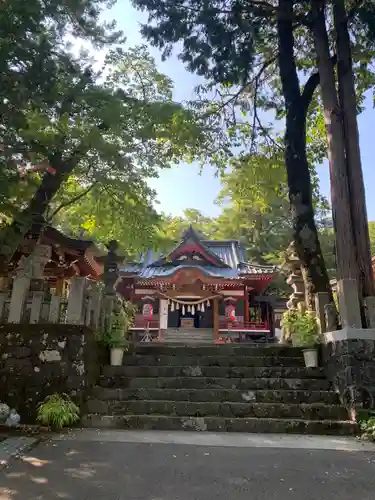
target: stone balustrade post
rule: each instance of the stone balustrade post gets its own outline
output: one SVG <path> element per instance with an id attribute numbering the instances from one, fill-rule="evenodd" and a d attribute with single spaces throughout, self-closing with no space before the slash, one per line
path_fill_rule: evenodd
<path id="1" fill-rule="evenodd" d="M 364 300 L 366 316 L 367 327 L 370 328 L 375 329 L 375 297 L 366 297 Z"/>
<path id="2" fill-rule="evenodd" d="M 362 328 L 362 324 L 357 282 L 355 279 L 343 279 L 338 281 L 337 285 L 337 289 L 341 322 L 342 328 Z"/>
<path id="3" fill-rule="evenodd" d="M 100 283 L 96 283 L 95 286 L 92 291 L 92 302 L 91 300 L 92 308 L 92 322 L 91 326 L 96 329 L 99 327 L 100 323 L 100 314 L 102 306 L 102 287 Z"/>
<path id="4" fill-rule="evenodd" d="M 320 292 L 315 295 L 315 305 L 316 317 L 318 325 L 319 333 L 320 335 L 326 332 L 327 330 L 325 311 L 325 306 L 330 304 L 329 296 L 328 292 Z"/>
<path id="5" fill-rule="evenodd" d="M 14 278 L 10 306 L 8 321 L 10 323 L 20 323 L 22 316 L 25 302 L 30 286 L 31 280 L 42 280 L 44 276 L 44 269 L 47 263 L 50 261 L 52 250 L 51 246 L 48 245 L 36 244 L 31 254 L 26 257 L 23 256 L 20 261 Z"/>
<path id="6" fill-rule="evenodd" d="M 71 324 L 84 324 L 83 310 L 84 300 L 84 294 L 86 283 L 86 277 L 81 277 L 76 276 L 71 279 L 69 294 L 66 318 L 66 323 Z"/>

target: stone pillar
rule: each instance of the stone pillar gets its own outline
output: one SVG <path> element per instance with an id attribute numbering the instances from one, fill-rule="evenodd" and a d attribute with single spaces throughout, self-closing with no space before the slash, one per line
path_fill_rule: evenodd
<path id="1" fill-rule="evenodd" d="M 32 297 L 31 311 L 30 318 L 30 324 L 34 324 L 38 323 L 40 318 L 43 300 L 44 296 L 44 292 L 42 291 L 34 291 Z"/>
<path id="2" fill-rule="evenodd" d="M 86 282 L 86 277 L 78 277 L 76 276 L 71 279 L 68 301 L 67 311 L 66 318 L 66 323 L 71 324 L 84 324 L 83 312 L 84 294 Z"/>
<path id="3" fill-rule="evenodd" d="M 325 309 L 326 305 L 330 304 L 329 298 L 329 294 L 326 292 L 320 292 L 315 295 L 315 303 L 316 317 L 319 331 L 320 335 L 327 331 L 326 318 L 326 313 Z"/>
<path id="4" fill-rule="evenodd" d="M 100 321 L 100 313 L 102 305 L 102 284 L 98 282 L 97 282 L 95 287 L 93 287 L 92 294 L 92 312 L 93 310 L 92 319 L 92 324 L 91 326 L 96 329 L 99 327 Z"/>
<path id="5" fill-rule="evenodd" d="M 13 283 L 12 293 L 8 321 L 10 323 L 19 323 L 21 320 L 23 312 L 25 300 L 29 290 L 31 280 L 42 280 L 44 276 L 44 269 L 51 257 L 52 248 L 48 245 L 36 244 L 31 254 L 26 257 L 22 257 L 19 263 Z"/>
<path id="6" fill-rule="evenodd" d="M 341 322 L 342 328 L 361 328 L 362 326 L 360 306 L 357 283 L 355 279 L 343 279 L 338 281 L 337 285 L 337 289 Z"/>
<path id="7" fill-rule="evenodd" d="M 364 300 L 365 309 L 366 313 L 366 318 L 367 326 L 372 329 L 375 328 L 375 297 L 366 297 Z"/>
<path id="8" fill-rule="evenodd" d="M 61 300 L 61 296 L 59 295 L 52 295 L 51 298 L 49 310 L 48 321 L 51 323 L 59 323 L 60 321 L 60 314 Z"/>

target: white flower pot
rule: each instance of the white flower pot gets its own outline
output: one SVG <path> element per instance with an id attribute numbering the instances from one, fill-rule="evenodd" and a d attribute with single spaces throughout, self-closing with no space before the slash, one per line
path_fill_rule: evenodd
<path id="1" fill-rule="evenodd" d="M 124 351 L 123 348 L 111 348 L 110 351 L 110 365 L 113 366 L 120 366 L 122 365 L 123 355 Z"/>
<path id="2" fill-rule="evenodd" d="M 304 349 L 303 352 L 305 363 L 306 368 L 311 368 L 318 367 L 318 354 L 317 349 L 311 348 L 309 349 Z"/>

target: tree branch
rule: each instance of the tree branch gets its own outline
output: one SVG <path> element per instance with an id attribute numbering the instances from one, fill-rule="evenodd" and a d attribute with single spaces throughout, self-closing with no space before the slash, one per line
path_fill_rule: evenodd
<path id="1" fill-rule="evenodd" d="M 320 83 L 320 77 L 319 72 L 311 74 L 307 81 L 302 92 L 301 100 L 303 107 L 303 111 L 306 117 L 308 108 L 312 100 L 314 92 Z M 332 64 L 336 66 L 337 60 L 337 56 L 336 54 L 331 57 Z"/>
<path id="2" fill-rule="evenodd" d="M 303 108 L 304 115 L 306 116 L 308 108 L 312 100 L 313 96 L 314 93 L 320 82 L 320 77 L 319 72 L 315 72 L 309 77 L 304 87 L 301 97 L 301 101 Z"/>
<path id="3" fill-rule="evenodd" d="M 75 203 L 85 196 L 93 189 L 96 184 L 98 184 L 98 181 L 95 181 L 91 186 L 66 202 L 62 203 L 57 209 L 56 208 L 48 219 L 50 221 L 63 209 Z"/>

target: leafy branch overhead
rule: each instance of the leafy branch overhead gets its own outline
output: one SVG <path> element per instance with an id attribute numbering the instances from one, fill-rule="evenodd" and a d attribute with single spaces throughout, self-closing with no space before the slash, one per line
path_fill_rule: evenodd
<path id="1" fill-rule="evenodd" d="M 123 224 L 129 224 L 129 229 L 151 227 L 156 216 L 151 207 L 155 195 L 147 186 L 147 179 L 158 175 L 159 169 L 168 167 L 182 160 L 189 161 L 207 154 L 211 150 L 210 129 L 204 128 L 196 111 L 188 109 L 181 104 L 173 101 L 171 80 L 159 72 L 145 47 L 141 46 L 126 51 L 119 49 L 109 51 L 103 67 L 96 71 L 83 65 L 81 60 L 74 61 L 77 77 L 73 79 L 64 72 L 56 82 L 54 105 L 47 108 L 29 107 L 24 113 L 24 126 L 17 131 L 20 139 L 12 152 L 13 156 L 21 155 L 27 169 L 32 164 L 46 163 L 49 168 L 43 172 L 25 209 L 19 215 L 7 231 L 3 231 L 8 249 L 7 254 L 11 255 L 17 242 L 13 235 L 22 236 L 35 218 L 51 214 L 63 216 L 64 209 L 70 205 L 64 193 L 70 176 L 74 175 L 77 193 L 73 195 L 73 201 L 80 191 L 90 193 L 92 199 L 100 200 L 103 195 L 109 197 L 112 212 L 126 213 L 123 217 Z M 19 206 L 26 204 L 24 198 Z"/>
<path id="2" fill-rule="evenodd" d="M 161 49 L 164 57 L 168 57 L 175 46 L 179 52 L 179 56 L 189 70 L 203 76 L 207 83 L 200 90 L 207 95 L 205 104 L 218 121 L 223 118 L 235 150 L 243 154 L 263 153 L 264 146 L 284 150 L 290 203 L 292 209 L 293 237 L 304 270 L 303 275 L 310 299 L 313 291 L 331 291 L 314 219 L 311 178 L 311 164 L 319 164 L 328 152 L 321 126 L 322 106 L 328 114 L 327 102 L 314 95 L 321 78 L 316 39 L 318 18 L 314 11 L 315 5 L 321 6 L 331 48 L 335 46 L 337 30 L 335 25 L 337 12 L 344 12 L 345 29 L 350 32 L 353 57 L 353 69 L 357 77 L 356 86 L 359 102 L 374 77 L 372 65 L 374 45 L 374 39 L 365 35 L 371 34 L 371 13 L 374 5 L 369 1 L 318 0 L 302 2 L 292 0 L 246 1 L 233 1 L 215 0 L 211 2 L 190 0 L 166 2 L 162 0 L 133 0 L 134 6 L 149 13 L 148 22 L 142 26 L 143 35 L 155 46 Z M 283 139 L 273 133 L 271 127 L 263 122 L 265 116 L 270 116 L 268 122 L 278 118 L 285 133 Z M 336 234 L 345 233 L 345 228 L 334 220 Z M 327 52 L 327 64 L 333 64 L 335 54 Z M 364 42 L 367 59 L 360 55 Z M 220 102 L 212 105 L 212 95 Z M 322 41 L 322 31 L 317 38 Z M 328 144 L 329 153 L 332 145 Z"/>

